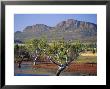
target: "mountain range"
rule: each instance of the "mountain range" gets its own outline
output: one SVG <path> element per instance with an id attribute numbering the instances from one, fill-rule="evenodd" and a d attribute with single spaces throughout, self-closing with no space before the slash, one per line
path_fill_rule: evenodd
<path id="1" fill-rule="evenodd" d="M 26 40 L 26 39 L 39 38 L 44 36 L 45 37 L 50 41 L 54 39 L 54 40 L 58 40 L 64 38 L 66 40 L 73 40 L 71 41 L 77 40 L 90 42 L 93 41 L 91 42 L 96 42 L 97 38 L 97 24 L 92 23 L 83 21 L 80 21 L 72 19 L 67 19 L 66 21 L 62 21 L 57 24 L 55 24 L 57 25 L 53 27 L 45 25 L 46 24 L 36 24 L 31 26 L 27 26 L 25 29 L 24 28 L 22 32 L 20 31 L 16 31 L 14 34 L 14 38 L 15 42 L 18 41 L 18 42 L 21 41 L 19 42 L 23 41 L 22 42 Z"/>

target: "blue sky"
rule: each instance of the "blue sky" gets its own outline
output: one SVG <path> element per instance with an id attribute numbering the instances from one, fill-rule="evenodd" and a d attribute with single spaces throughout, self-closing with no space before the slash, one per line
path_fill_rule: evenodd
<path id="1" fill-rule="evenodd" d="M 17 31 L 23 31 L 23 29 L 27 26 L 29 26 L 37 24 L 44 24 L 52 27 L 59 23 L 59 22 L 69 19 L 75 19 L 76 20 L 89 22 L 97 24 L 97 15 L 95 14 L 15 14 L 14 17 L 14 29 L 15 33 Z"/>

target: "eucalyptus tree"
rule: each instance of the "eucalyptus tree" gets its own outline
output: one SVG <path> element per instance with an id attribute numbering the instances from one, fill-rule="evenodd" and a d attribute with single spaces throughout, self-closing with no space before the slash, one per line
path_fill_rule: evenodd
<path id="1" fill-rule="evenodd" d="M 58 71 L 57 69 L 56 75 L 59 76 L 61 72 L 65 69 L 76 59 L 77 59 L 82 49 L 81 47 L 82 47 L 81 43 L 79 42 L 77 42 L 73 44 L 68 43 L 63 41 L 62 43 L 60 40 L 60 43 L 57 41 L 55 42 L 49 46 L 49 48 L 47 50 L 48 59 L 52 62 L 58 66 Z"/>
<path id="2" fill-rule="evenodd" d="M 48 46 L 47 41 L 46 39 L 42 38 L 38 39 L 31 39 L 26 41 L 25 44 L 26 48 L 30 53 L 31 56 L 34 61 L 33 65 L 36 65 L 36 61 L 39 60 L 43 59 L 44 53 L 45 55 L 46 47 Z"/>
<path id="3" fill-rule="evenodd" d="M 42 60 L 42 58 L 45 54 L 47 57 L 45 57 L 53 63 L 57 65 L 58 67 L 58 71 L 57 69 L 56 75 L 59 76 L 61 72 L 69 66 L 74 60 L 78 58 L 79 55 L 82 50 L 82 45 L 79 41 L 74 43 L 73 45 L 71 42 L 62 40 L 58 41 L 55 41 L 55 40 L 50 43 L 46 42 L 48 41 L 44 39 L 38 39 L 40 40 L 36 39 L 33 39 L 29 41 L 26 43 L 26 48 L 32 52 L 35 52 L 36 50 L 36 54 L 37 54 L 35 58 L 33 59 L 38 60 Z M 35 65 L 35 62 L 34 63 Z"/>

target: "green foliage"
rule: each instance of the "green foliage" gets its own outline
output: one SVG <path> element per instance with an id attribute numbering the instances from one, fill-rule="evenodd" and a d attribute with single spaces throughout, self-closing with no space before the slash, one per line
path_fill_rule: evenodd
<path id="1" fill-rule="evenodd" d="M 25 41 L 25 45 L 26 49 L 30 52 L 35 52 L 38 47 L 39 40 L 37 39 L 33 39 Z"/>
<path id="2" fill-rule="evenodd" d="M 75 55 L 79 53 L 79 51 L 81 48 L 81 43 L 80 42 L 78 43 L 79 42 L 72 44 L 70 42 L 66 42 L 63 40 L 59 40 L 61 41 L 53 41 L 49 47 L 48 52 L 47 50 L 47 54 L 51 56 L 54 60 L 62 64 L 63 64 L 68 61 L 72 60 L 74 55 L 73 53 L 74 51 Z"/>
<path id="3" fill-rule="evenodd" d="M 19 61 L 21 60 L 20 56 L 20 52 L 26 51 L 24 52 L 28 51 L 27 50 L 25 46 L 26 45 L 16 44 L 14 46 L 14 52 L 15 62 L 16 60 Z"/>
<path id="4" fill-rule="evenodd" d="M 84 44 L 79 41 L 77 41 L 73 43 L 72 43 L 69 41 L 65 41 L 63 37 L 63 39 L 58 41 L 54 40 L 50 43 L 49 44 L 45 38 L 41 38 L 39 39 L 34 39 L 28 40 L 25 42 L 25 46 L 28 51 L 31 52 L 35 53 L 37 49 L 37 53 L 39 56 L 41 60 L 45 54 L 46 55 L 51 56 L 53 60 L 61 64 L 63 64 L 67 62 L 68 61 L 75 59 L 77 59 L 77 56 L 78 58 L 80 52 L 82 52 L 82 51 L 87 49 L 89 47 L 89 48 L 93 46 L 88 46 L 87 44 Z"/>
<path id="5" fill-rule="evenodd" d="M 19 54 L 19 48 L 18 44 L 15 44 L 14 47 L 14 55 L 16 58 Z"/>
<path id="6" fill-rule="evenodd" d="M 19 48 L 18 44 L 15 44 L 14 47 L 15 51 L 18 51 L 19 49 Z"/>

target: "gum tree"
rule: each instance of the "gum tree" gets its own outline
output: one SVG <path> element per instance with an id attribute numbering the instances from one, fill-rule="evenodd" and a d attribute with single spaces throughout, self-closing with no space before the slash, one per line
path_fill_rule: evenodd
<path id="1" fill-rule="evenodd" d="M 82 50 L 82 44 L 80 42 L 76 42 L 72 44 L 72 43 L 68 41 L 66 42 L 63 40 L 58 41 L 54 41 L 50 43 L 49 43 L 44 39 L 40 39 L 39 41 L 36 39 L 32 39 L 34 40 L 30 40 L 29 43 L 28 41 L 26 45 L 29 50 L 34 52 L 36 49 L 40 49 L 38 50 L 40 51 L 37 50 L 37 54 L 38 56 L 34 58 L 37 60 L 39 59 L 41 60 L 41 56 L 46 55 L 46 58 L 52 62 L 53 63 L 57 65 L 58 67 L 58 71 L 57 69 L 56 75 L 59 76 L 61 72 L 69 66 L 74 60 L 78 58 L 79 54 Z M 39 55 L 40 57 L 38 57 Z"/>
<path id="2" fill-rule="evenodd" d="M 81 44 L 80 42 L 75 42 L 77 43 L 71 44 L 72 43 L 61 41 L 59 42 L 55 41 L 57 42 L 53 42 L 49 47 L 47 50 L 48 59 L 52 61 L 50 62 L 52 62 L 58 66 L 58 70 L 57 71 L 56 76 L 59 76 L 61 72 L 69 66 L 74 60 L 78 58 L 80 52 L 82 51 Z"/>
<path id="3" fill-rule="evenodd" d="M 31 39 L 26 41 L 25 44 L 27 50 L 29 51 L 32 58 L 34 62 L 33 65 L 36 65 L 36 61 L 38 60 L 42 60 L 45 53 L 47 46 L 48 48 L 47 40 L 43 38 L 39 38 L 41 39 Z"/>

